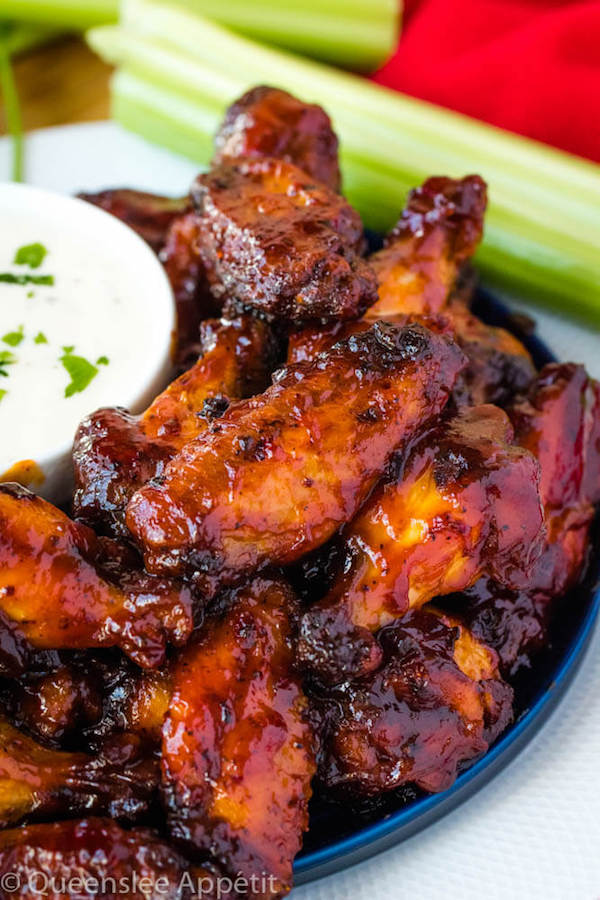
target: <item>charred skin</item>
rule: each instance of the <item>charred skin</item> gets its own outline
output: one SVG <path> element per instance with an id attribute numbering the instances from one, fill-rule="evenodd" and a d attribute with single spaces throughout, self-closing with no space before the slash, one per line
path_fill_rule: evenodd
<path id="1" fill-rule="evenodd" d="M 0 828 L 24 820 L 91 813 L 105 814 L 118 818 L 134 821 L 147 811 L 158 785 L 158 764 L 144 754 L 137 740 L 124 740 L 120 745 L 112 745 L 110 755 L 94 756 L 51 749 L 41 745 L 0 716 Z"/>
<path id="2" fill-rule="evenodd" d="M 258 897 L 276 897 L 288 892 L 292 882 L 292 862 L 301 845 L 303 832 L 307 829 L 311 779 L 315 770 L 313 735 L 306 719 L 307 702 L 294 669 L 293 629 L 296 601 L 290 589 L 282 582 L 260 578 L 235 593 L 230 609 L 177 658 L 173 672 L 173 696 L 163 730 L 162 760 L 163 795 L 172 837 L 192 854 L 209 854 L 228 872 L 246 876 L 272 875 L 272 889 L 252 895 Z"/>
<path id="3" fill-rule="evenodd" d="M 311 177 L 328 186 L 331 190 L 339 192 L 341 181 L 338 159 L 338 140 L 332 128 L 330 118 L 321 107 L 303 102 L 283 90 L 267 86 L 259 86 L 250 90 L 230 106 L 215 138 L 216 151 L 213 160 L 213 165 L 218 165 L 226 160 L 259 157 L 272 157 L 292 163 Z"/>
<path id="4" fill-rule="evenodd" d="M 513 692 L 498 673 L 496 654 L 476 638 L 457 620 L 426 607 L 409 613 L 400 621 L 379 633 L 384 663 L 378 671 L 353 683 L 347 682 L 316 697 L 315 702 L 322 712 L 325 724 L 323 744 L 319 764 L 319 779 L 327 788 L 371 796 L 409 783 L 429 792 L 444 791 L 452 785 L 462 765 L 480 757 L 511 720 Z"/>
<path id="5" fill-rule="evenodd" d="M 381 663 L 381 650 L 372 633 L 436 597 L 468 588 L 485 573 L 510 586 L 526 577 L 542 550 L 544 536 L 543 515 L 539 492 L 539 467 L 532 453 L 511 445 L 512 429 L 507 416 L 495 406 L 485 406 L 461 411 L 456 418 L 429 432 L 414 447 L 398 474 L 378 487 L 344 534 L 345 558 L 340 575 L 327 595 L 304 614 L 298 655 L 305 665 L 327 681 L 339 681 L 372 671 Z"/>
<path id="6" fill-rule="evenodd" d="M 511 591 L 489 578 L 483 578 L 464 593 L 443 598 L 439 601 L 443 608 L 463 622 L 477 640 L 482 642 L 497 653 L 500 672 L 506 678 L 510 678 L 523 668 L 530 669 L 535 655 L 546 643 L 553 606 L 551 600 L 541 594 Z"/>
<path id="7" fill-rule="evenodd" d="M 359 216 L 343 198 L 290 163 L 267 157 L 235 162 L 224 162 L 196 180 L 192 188 L 192 196 L 198 218 L 199 247 L 212 293 L 220 302 L 235 301 L 267 317 L 289 323 L 305 322 L 317 318 L 357 318 L 376 298 L 376 278 L 361 255 L 364 245 L 362 224 Z"/>
<path id="8" fill-rule="evenodd" d="M 16 876 L 22 887 L 15 892 L 0 890 L 1 900 L 30 897 L 27 886 L 37 878 L 40 885 L 45 883 L 50 886 L 44 896 L 52 900 L 71 900 L 73 892 L 61 892 L 62 883 L 68 886 L 77 879 L 84 882 L 94 879 L 105 888 L 100 895 L 107 900 L 118 900 L 124 896 L 123 887 L 130 886 L 125 895 L 132 900 L 181 900 L 184 896 L 179 887 L 187 865 L 180 855 L 149 829 L 126 830 L 109 818 L 93 818 L 34 825 L 0 832 L 0 876 L 10 873 Z"/>
<path id="9" fill-rule="evenodd" d="M 191 208 L 189 196 L 178 198 L 171 198 L 131 189 L 122 188 L 105 190 L 98 193 L 80 193 L 79 198 L 98 207 L 114 216 L 130 227 L 158 253 L 164 247 L 169 229 L 173 222 Z"/>
<path id="10" fill-rule="evenodd" d="M 324 542 L 357 511 L 383 473 L 394 451 L 401 447 L 442 410 L 465 361 L 453 341 L 415 325 L 402 329 L 376 323 L 369 332 L 339 343 L 313 363 L 286 368 L 265 393 L 231 409 L 203 435 L 188 444 L 166 469 L 161 485 L 148 485 L 133 496 L 127 511 L 127 526 L 144 551 L 148 571 L 203 573 L 223 581 L 234 580 L 265 565 L 291 563 Z"/>
<path id="11" fill-rule="evenodd" d="M 119 408 L 103 408 L 84 419 L 79 427 L 74 441 L 73 456 L 76 489 L 73 502 L 75 515 L 87 523 L 119 536 L 128 536 L 123 521 L 126 506 L 134 492 L 145 483 L 161 474 L 168 461 L 188 442 L 199 434 L 226 409 L 231 400 L 248 396 L 266 387 L 275 354 L 275 343 L 268 325 L 249 316 L 242 316 L 232 320 L 208 320 L 202 324 L 202 354 L 194 366 L 170 384 L 141 416 L 133 416 Z"/>
<path id="12" fill-rule="evenodd" d="M 120 567 L 107 563 L 103 573 L 101 563 L 106 551 L 90 529 L 74 522 L 58 509 L 18 485 L 0 485 L 0 609 L 15 623 L 32 646 L 39 649 L 82 648 L 118 646 L 142 667 L 153 667 L 163 663 L 167 643 L 184 644 L 193 628 L 191 592 L 179 583 L 155 577 L 127 566 Z"/>

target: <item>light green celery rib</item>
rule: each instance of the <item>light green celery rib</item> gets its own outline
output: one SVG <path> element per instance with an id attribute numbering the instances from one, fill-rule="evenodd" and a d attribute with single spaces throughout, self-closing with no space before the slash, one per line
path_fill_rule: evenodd
<path id="1" fill-rule="evenodd" d="M 0 93 L 4 107 L 7 131 L 11 138 L 12 162 L 11 177 L 13 181 L 22 182 L 24 173 L 24 141 L 19 100 L 11 62 L 11 35 L 15 32 L 13 23 L 1 22 L 0 27 Z"/>
<path id="2" fill-rule="evenodd" d="M 413 136 L 408 126 L 399 131 L 401 137 L 387 125 L 341 106 L 332 107 L 334 122 L 342 141 L 342 146 L 349 154 L 365 159 L 396 178 L 398 170 L 409 172 L 414 185 L 433 172 L 462 177 L 469 170 L 479 171 L 489 181 L 493 216 L 495 207 L 501 208 L 518 223 L 522 219 L 530 230 L 534 226 L 541 237 L 544 232 L 550 236 L 550 242 L 560 235 L 564 252 L 572 252 L 594 264 L 600 239 L 600 224 L 597 210 L 591 202 L 560 196 L 561 214 L 557 216 L 556 178 L 551 192 L 531 180 L 530 172 L 525 186 L 521 177 L 514 176 L 505 161 L 479 166 L 478 160 L 465 158 L 468 152 L 444 142 L 440 148 L 439 134 L 435 141 Z M 128 68 L 155 83 L 202 103 L 208 100 L 226 105 L 261 78 L 253 69 L 247 70 L 241 57 L 236 66 L 220 71 L 191 56 L 175 54 L 167 44 L 141 37 L 131 28 L 98 28 L 89 33 L 88 39 L 95 50 L 115 64 L 126 64 Z"/>
<path id="3" fill-rule="evenodd" d="M 556 190 L 562 178 L 568 189 L 567 203 L 581 201 L 587 208 L 594 197 L 600 202 L 600 177 L 594 164 L 418 100 L 404 96 L 343 72 L 256 43 L 173 6 L 151 0 L 123 0 L 123 20 L 134 27 L 138 38 L 144 35 L 188 53 L 195 60 L 220 70 L 250 73 L 255 82 L 278 84 L 308 100 L 326 106 L 336 125 L 344 113 L 358 124 L 362 121 L 366 137 L 376 122 L 400 143 L 397 153 L 404 154 L 403 140 L 421 141 L 421 148 L 433 147 L 438 153 L 440 171 L 446 171 L 444 164 L 447 154 L 461 154 L 464 171 L 468 169 L 510 173 L 522 189 L 544 191 L 545 187 Z"/>
<path id="4" fill-rule="evenodd" d="M 49 25 L 58 28 L 81 30 L 97 25 L 117 21 L 119 10 L 119 0 L 0 0 L 0 19 L 14 19 L 39 25 Z"/>
<path id="5" fill-rule="evenodd" d="M 320 59 L 358 70 L 372 70 L 382 64 L 394 50 L 399 34 L 399 5 L 396 0 L 354 0 L 348 3 L 343 0 L 293 0 L 283 3 L 269 0 L 169 0 L 172 6 L 181 8 L 184 13 L 205 17 L 254 38 Z"/>
<path id="6" fill-rule="evenodd" d="M 563 246 L 564 235 L 544 234 L 544 242 L 537 240 L 537 231 L 531 236 L 522 222 L 513 220 L 501 210 L 495 210 L 493 204 L 490 213 L 491 221 L 486 230 L 486 242 L 477 257 L 480 267 L 489 281 L 517 291 L 580 318 L 600 324 L 600 297 L 596 269 L 565 252 Z M 189 157 L 203 167 L 208 163 L 212 154 L 212 137 L 222 116 L 223 106 L 215 101 L 202 105 L 190 97 L 186 97 L 154 84 L 138 75 L 123 70 L 115 77 L 113 93 L 115 117 L 126 127 L 148 139 Z M 396 219 L 408 189 L 414 182 L 409 173 L 401 170 L 391 176 L 377 166 L 342 149 L 341 158 L 346 195 L 362 212 L 367 225 L 382 230 Z"/>

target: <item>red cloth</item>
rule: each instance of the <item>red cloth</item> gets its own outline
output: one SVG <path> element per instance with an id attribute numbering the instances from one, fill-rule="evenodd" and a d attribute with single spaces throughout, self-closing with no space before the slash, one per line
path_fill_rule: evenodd
<path id="1" fill-rule="evenodd" d="M 406 0 L 403 32 L 395 55 L 374 77 L 379 83 L 600 162 L 600 0 Z"/>

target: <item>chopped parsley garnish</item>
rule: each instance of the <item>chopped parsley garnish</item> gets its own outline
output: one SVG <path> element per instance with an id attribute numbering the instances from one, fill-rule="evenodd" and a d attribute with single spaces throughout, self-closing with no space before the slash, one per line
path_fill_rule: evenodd
<path id="1" fill-rule="evenodd" d="M 1 390 L 0 388 L 0 403 L 5 396 L 6 396 L 7 392 L 6 390 Z"/>
<path id="2" fill-rule="evenodd" d="M 40 331 L 34 338 L 34 343 L 37 344 L 46 344 L 49 342 L 48 341 L 44 333 Z"/>
<path id="3" fill-rule="evenodd" d="M 14 263 L 18 265 L 26 265 L 33 269 L 38 269 L 47 254 L 47 249 L 41 243 L 35 243 L 20 247 L 15 253 Z"/>
<path id="4" fill-rule="evenodd" d="M 103 355 L 97 359 L 96 364 L 97 365 L 102 365 L 106 366 L 109 365 L 109 359 L 107 356 Z"/>
<path id="5" fill-rule="evenodd" d="M 2 341 L 12 347 L 16 347 L 23 341 L 24 337 L 24 330 L 22 324 L 17 331 L 9 332 L 2 337 Z"/>
<path id="6" fill-rule="evenodd" d="M 15 363 L 17 359 L 13 353 L 9 351 L 0 351 L 0 376 L 4 377 L 8 377 L 8 372 L 6 371 L 6 367 Z"/>
<path id="7" fill-rule="evenodd" d="M 0 274 L 0 283 L 3 283 L 19 285 L 34 284 L 41 285 L 54 285 L 54 276 L 50 275 L 40 275 L 18 274 L 5 272 Z"/>
<path id="8" fill-rule="evenodd" d="M 71 382 L 65 389 L 65 397 L 68 398 L 86 389 L 90 383 L 98 373 L 99 369 L 83 357 L 73 354 L 74 346 L 63 347 L 63 355 L 59 359 L 65 369 L 71 378 Z"/>

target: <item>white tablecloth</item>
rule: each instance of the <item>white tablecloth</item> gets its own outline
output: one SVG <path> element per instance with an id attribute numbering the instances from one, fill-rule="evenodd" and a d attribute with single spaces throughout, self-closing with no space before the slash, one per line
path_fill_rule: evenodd
<path id="1" fill-rule="evenodd" d="M 293 900 L 456 900 L 599 900 L 600 888 L 600 632 L 596 633 L 578 676 L 552 718 L 518 758 L 479 793 L 445 818 L 401 845 L 344 872 L 295 890 Z M 28 142 L 28 180 L 41 186 L 71 192 L 124 184 L 174 194 L 185 191 L 195 171 L 192 164 L 145 144 L 108 122 L 38 132 Z M 538 332 L 560 359 L 584 362 L 592 374 L 600 379 L 600 334 L 552 315 L 536 312 Z M 0 140 L 0 178 L 7 178 L 9 154 L 6 140 Z"/>

